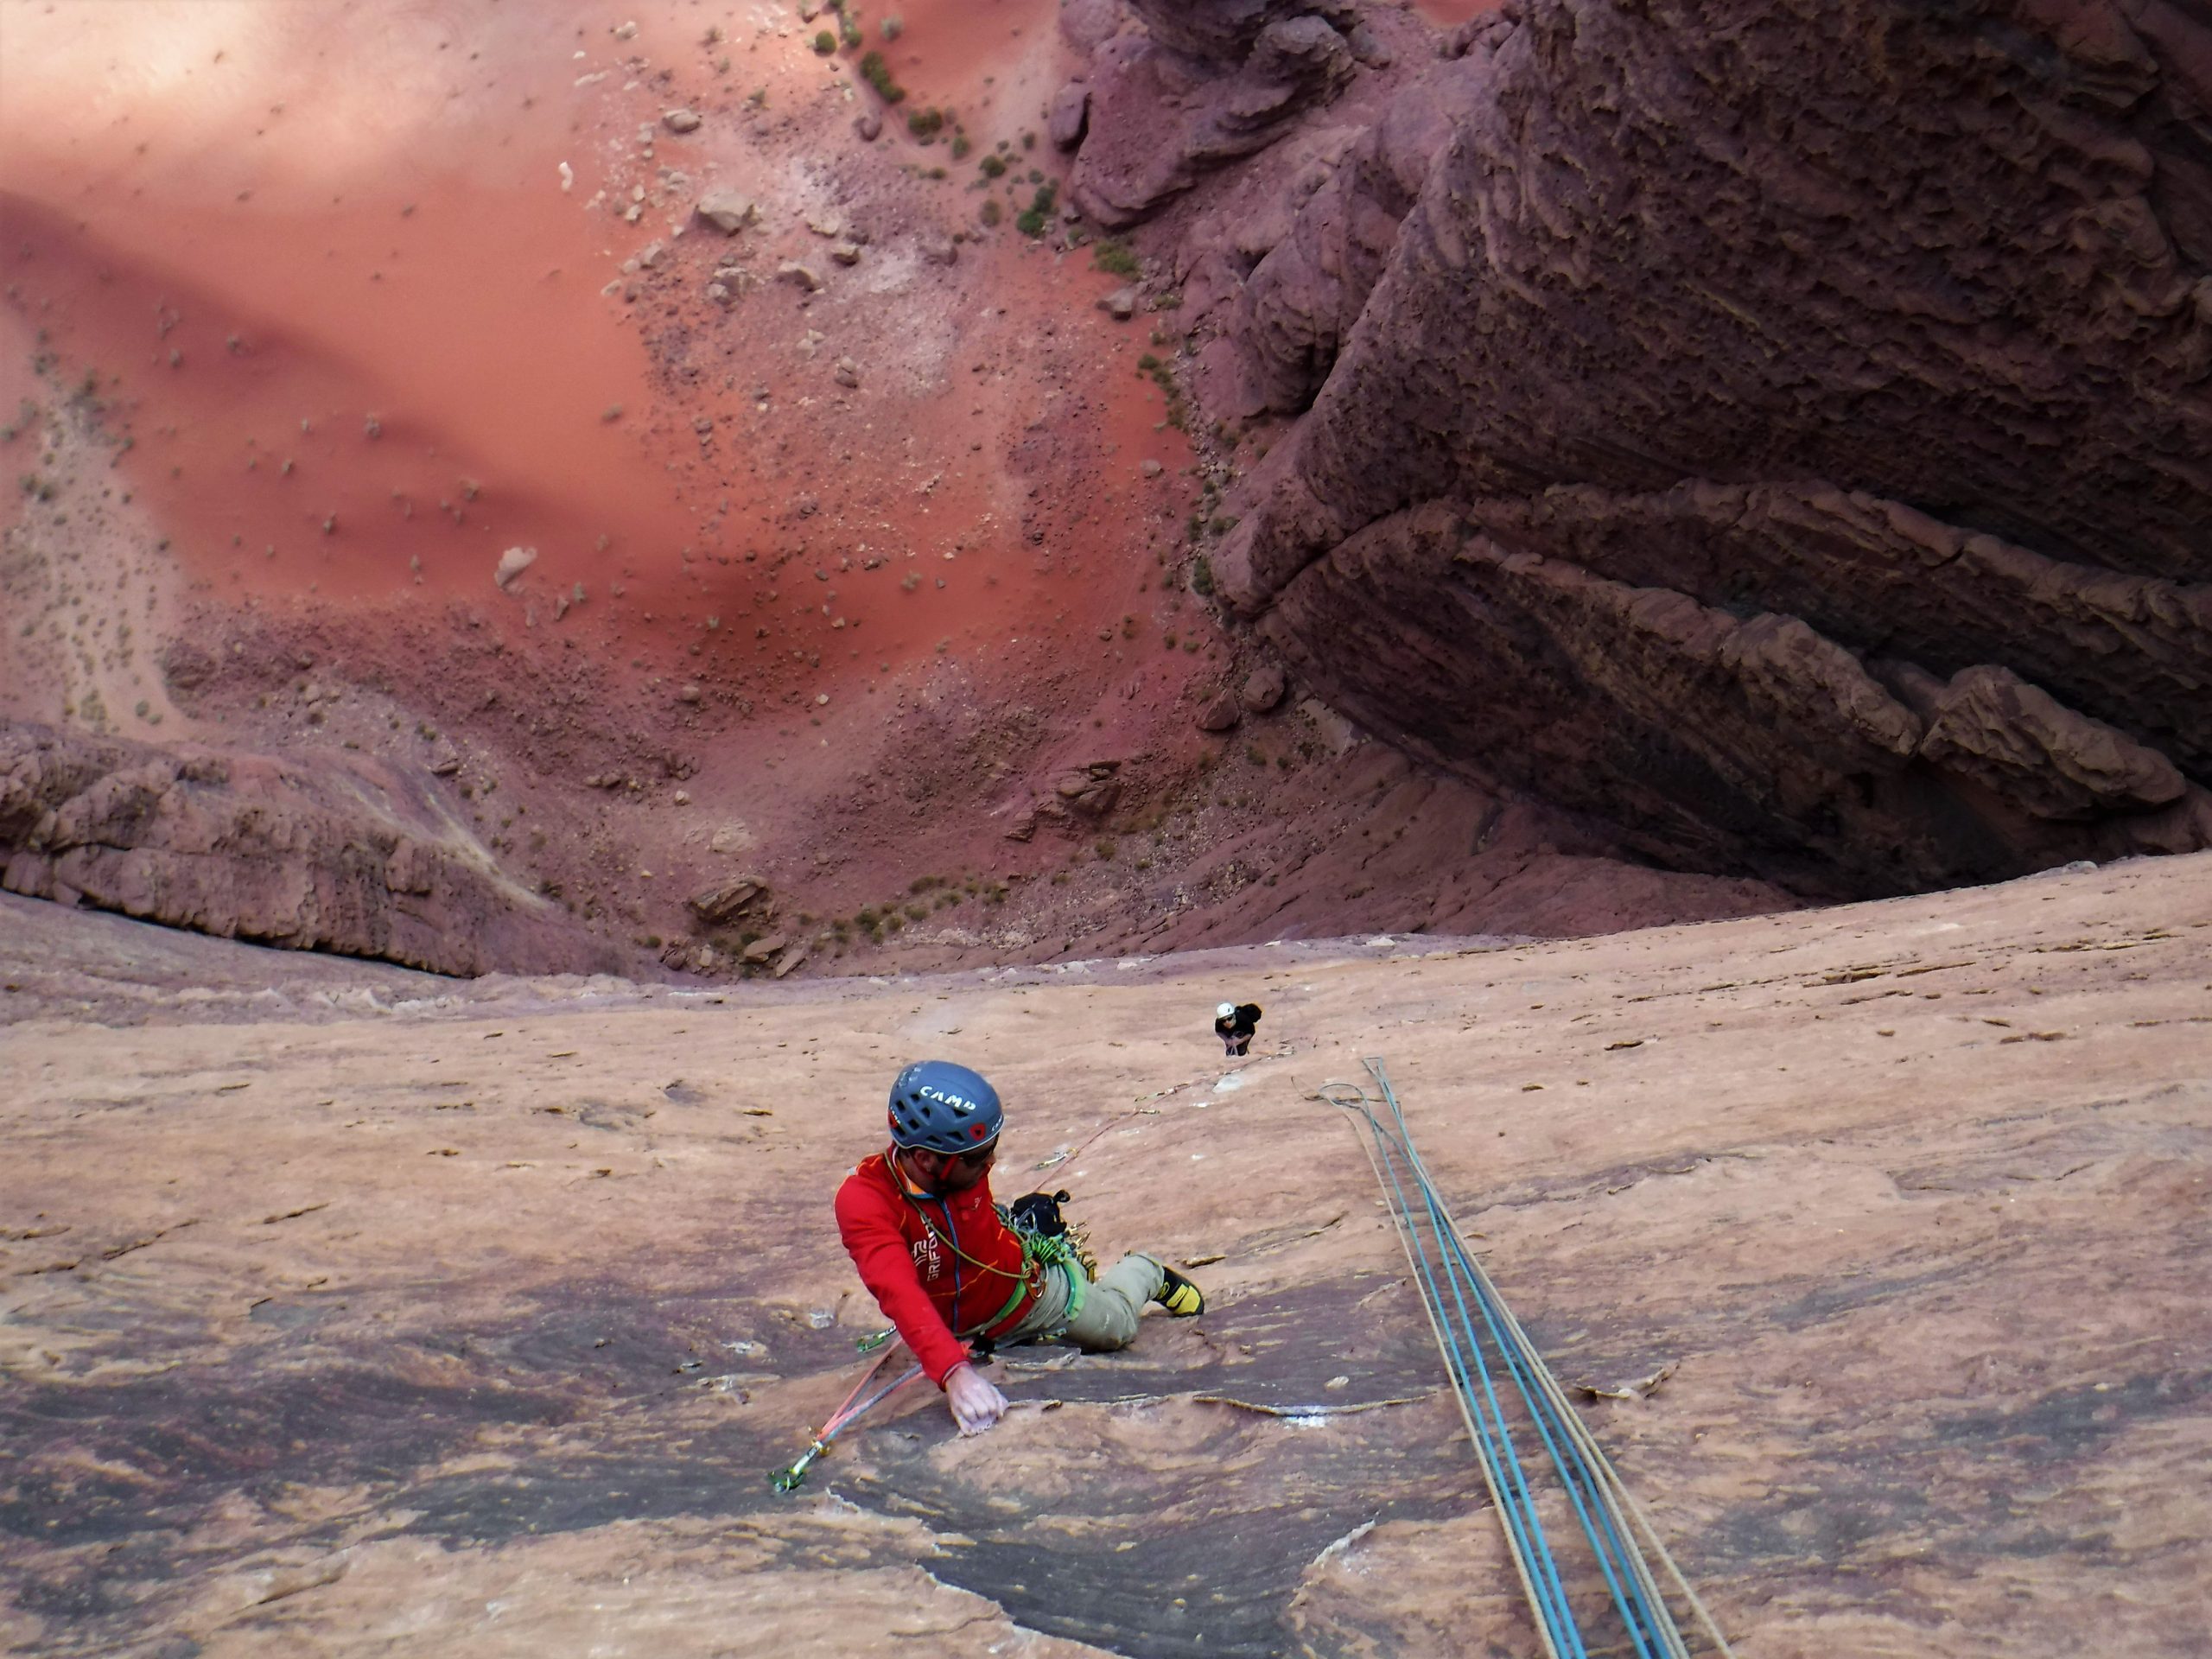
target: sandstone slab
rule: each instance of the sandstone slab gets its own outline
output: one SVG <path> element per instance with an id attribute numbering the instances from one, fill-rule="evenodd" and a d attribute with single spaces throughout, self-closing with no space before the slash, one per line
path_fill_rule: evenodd
<path id="1" fill-rule="evenodd" d="M 2173 1473 L 2212 1454 L 2196 1357 L 2212 1347 L 2195 1217 L 2209 1175 L 2198 918 L 2212 913 L 2212 863 L 2200 855 L 1886 904 L 1541 946 L 1437 938 L 909 982 L 914 995 L 819 980 L 688 989 L 563 978 L 470 982 L 295 954 L 273 997 L 269 952 L 0 896 L 0 1022 L 12 1374 L 0 1419 L 40 1524 L 10 1542 L 9 1639 L 35 1653 L 518 1651 L 485 1609 L 528 1619 L 531 1651 L 626 1647 L 711 1659 L 737 1627 L 795 1655 L 961 1655 L 996 1643 L 1033 1654 L 1534 1651 L 1535 1636 L 1351 1124 L 1310 1092 L 1384 1054 L 1433 1177 L 1562 1381 L 1599 1389 L 1667 1372 L 1642 1396 L 1576 1402 L 1738 1652 L 1942 1652 L 1949 1630 L 1995 1659 L 2185 1654 L 2212 1558 L 2202 1492 Z M 881 1135 L 881 1090 L 893 1060 L 954 1027 L 1011 1103 L 997 1190 L 1063 1185 L 1095 1243 L 1191 1262 L 1211 1306 L 1196 1321 L 1149 1315 L 1120 1355 L 1003 1350 L 994 1371 L 1014 1408 L 990 1434 L 962 1441 L 934 1393 L 909 1391 L 861 1421 L 790 1500 L 766 1484 L 873 1362 L 853 1342 L 877 1324 L 826 1211 L 828 1185 Z M 1225 984 L 1262 984 L 1276 1037 L 1222 1096 L 1210 1013 Z M 1205 1589 L 1160 1636 L 1158 1561 L 1205 1545 Z M 77 938 L 13 926 L 26 912 L 79 924 Z M 1571 1588 L 1604 1600 L 1587 1561 L 1565 1558 Z"/>

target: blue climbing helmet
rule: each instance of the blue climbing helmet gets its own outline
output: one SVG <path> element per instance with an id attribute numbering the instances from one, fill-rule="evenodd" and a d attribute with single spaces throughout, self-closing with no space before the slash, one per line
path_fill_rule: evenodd
<path id="1" fill-rule="evenodd" d="M 1003 1115 L 998 1094 L 985 1078 L 969 1068 L 947 1061 L 926 1060 L 909 1065 L 897 1077 L 889 1092 L 888 1119 L 893 1139 L 899 1147 L 956 1155 L 977 1151 L 995 1141 L 1001 1129 Z"/>

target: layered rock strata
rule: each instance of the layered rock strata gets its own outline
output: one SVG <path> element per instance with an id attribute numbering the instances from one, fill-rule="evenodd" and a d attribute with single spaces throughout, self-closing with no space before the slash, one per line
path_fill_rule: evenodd
<path id="1" fill-rule="evenodd" d="M 1231 0 L 1193 6 L 1178 0 L 1132 0 L 1133 22 L 1100 44 L 1091 61 L 1089 93 L 1078 123 L 1071 112 L 1056 135 L 1082 144 L 1071 183 L 1076 206 L 1109 227 L 1129 225 L 1192 187 L 1210 171 L 1267 146 L 1292 118 L 1332 98 L 1353 75 L 1357 54 L 1376 49 L 1357 24 L 1357 10 L 1349 0 Z"/>
<path id="2" fill-rule="evenodd" d="M 517 886 L 439 805 L 427 781 L 362 756 L 311 762 L 180 747 L 175 750 L 0 721 L 0 887 L 252 943 L 375 958 L 447 974 L 593 972 L 620 968 L 620 952 L 577 930 L 556 906 Z"/>
<path id="3" fill-rule="evenodd" d="M 1234 234 L 1280 220 L 1284 229 L 1211 321 L 1222 334 L 1199 389 L 1216 415 L 1298 415 L 1230 505 L 1239 518 L 1211 560 L 1222 589 L 1319 691 L 1371 728 L 1473 779 L 1503 780 L 1616 819 L 1650 856 L 1859 893 L 2004 874 L 2061 858 L 2212 841 L 2212 25 L 2175 9 L 2001 0 L 1932 10 L 1884 0 L 1815 5 L 1529 0 L 1460 30 L 1294 205 L 1255 204 Z"/>
<path id="4" fill-rule="evenodd" d="M 1751 867 L 1808 893 L 1906 890 L 1970 880 L 1996 871 L 2212 845 L 2212 798 L 2162 754 L 2117 726 L 2073 709 L 2000 664 L 1973 663 L 1945 679 L 1911 662 L 1861 657 L 1795 615 L 1707 605 L 1677 589 L 1620 580 L 1500 537 L 1469 510 L 1433 502 L 1363 529 L 1299 576 L 1259 624 L 1302 677 L 1326 682 L 1344 712 L 1448 770 L 1476 766 L 1529 793 L 1611 819 L 1645 856 L 1716 868 Z"/>

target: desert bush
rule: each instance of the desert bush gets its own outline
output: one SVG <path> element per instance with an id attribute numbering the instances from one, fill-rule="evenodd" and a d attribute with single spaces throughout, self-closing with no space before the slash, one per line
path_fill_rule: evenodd
<path id="1" fill-rule="evenodd" d="M 887 62 L 879 52 L 870 51 L 860 60 L 859 73 L 887 104 L 897 104 L 903 101 L 906 95 L 904 88 L 897 83 Z"/>
<path id="2" fill-rule="evenodd" d="M 1141 266 L 1135 255 L 1125 244 L 1117 239 L 1109 238 L 1096 244 L 1093 252 L 1093 268 L 1128 278 L 1136 278 L 1141 273 Z"/>
<path id="3" fill-rule="evenodd" d="M 1033 238 L 1040 237 L 1048 226 L 1057 201 L 1057 188 L 1048 180 L 1037 188 L 1030 207 L 1017 216 L 1015 226 L 1026 235 Z"/>

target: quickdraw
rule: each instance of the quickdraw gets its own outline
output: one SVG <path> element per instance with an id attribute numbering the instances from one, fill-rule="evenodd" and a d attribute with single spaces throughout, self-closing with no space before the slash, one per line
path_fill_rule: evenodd
<path id="1" fill-rule="evenodd" d="M 1070 1297 L 1065 1316 L 1071 1320 L 1081 1309 L 1088 1284 L 1096 1280 L 1097 1263 L 1084 1230 L 1058 1217 L 1056 1200 L 1052 1212 L 1058 1220 L 1057 1230 L 1045 1230 L 1030 1217 L 1000 1211 L 1002 1217 L 1020 1244 L 1024 1264 L 1020 1273 L 980 1261 L 963 1249 L 908 1193 L 908 1201 L 930 1232 L 954 1255 L 975 1268 L 1014 1281 L 1007 1302 L 974 1330 L 956 1333 L 969 1343 L 978 1359 L 989 1357 L 990 1339 L 979 1334 L 1004 1321 L 1045 1271 L 1068 1269 Z M 795 1461 L 770 1471 L 771 1484 L 777 1492 L 789 1496 L 802 1485 L 811 1465 L 828 1452 L 837 1436 L 854 1421 L 922 1373 L 918 1362 L 865 1398 L 861 1397 L 890 1358 L 887 1351 L 867 1372 Z M 887 1328 L 860 1337 L 855 1345 L 862 1355 L 885 1348 L 896 1333 Z"/>
<path id="2" fill-rule="evenodd" d="M 770 1482 L 775 1491 L 786 1496 L 798 1489 L 813 1463 L 828 1452 L 837 1434 L 868 1411 L 921 1374 L 919 1362 L 909 1365 L 899 1376 L 864 1399 L 859 1397 L 880 1374 L 891 1356 L 887 1351 L 867 1372 L 842 1404 L 830 1414 L 801 1456 L 790 1465 L 771 1471 Z"/>

